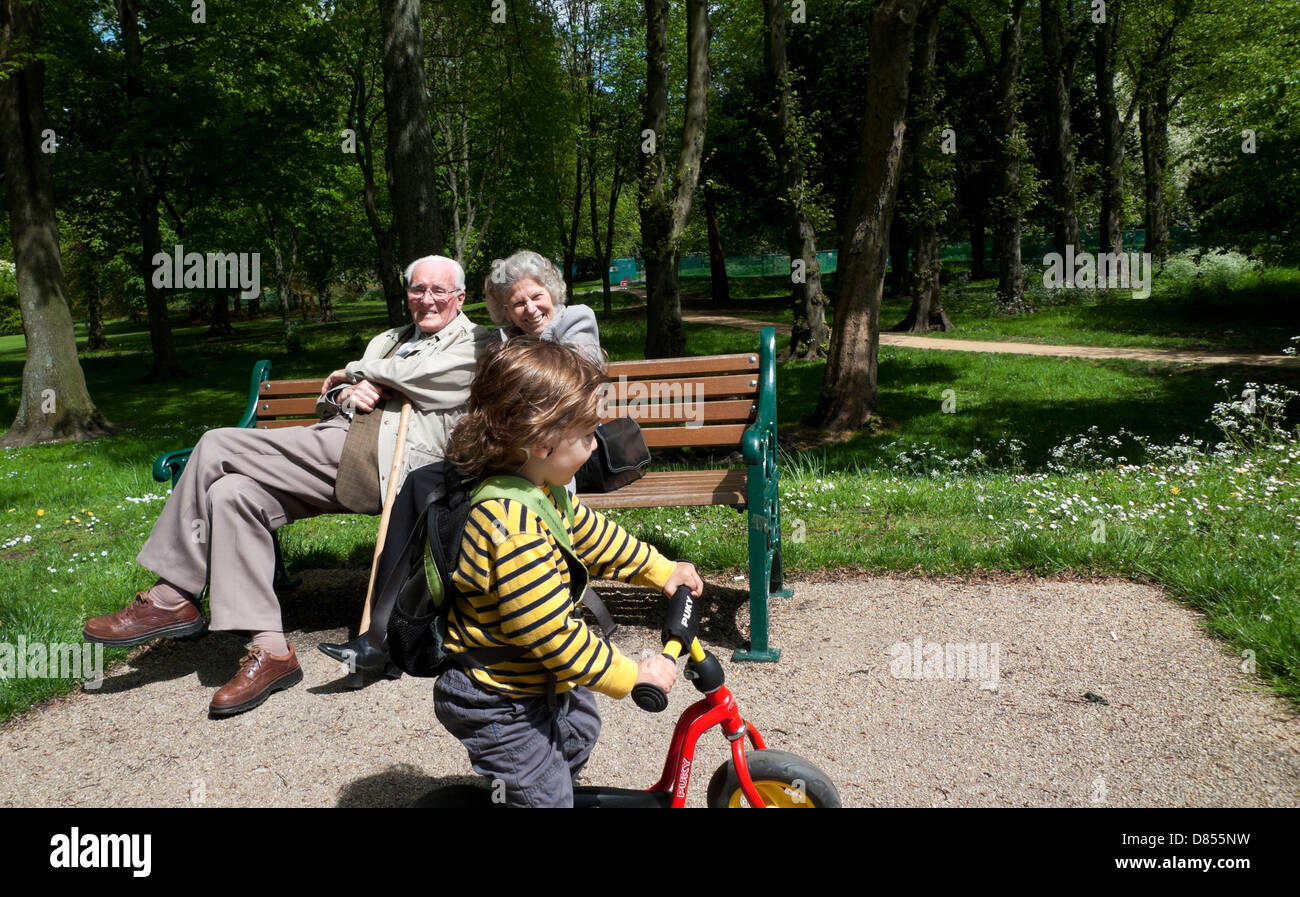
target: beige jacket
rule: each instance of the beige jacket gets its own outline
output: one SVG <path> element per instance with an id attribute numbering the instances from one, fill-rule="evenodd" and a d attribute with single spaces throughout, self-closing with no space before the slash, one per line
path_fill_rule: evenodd
<path id="1" fill-rule="evenodd" d="M 446 327 L 420 342 L 415 350 L 403 358 L 384 358 L 396 345 L 410 335 L 413 325 L 394 328 L 372 339 L 361 360 L 349 363 L 345 369 L 351 383 L 367 380 L 390 387 L 411 400 L 412 410 L 408 426 L 405 459 L 400 473 L 399 488 L 409 471 L 441 459 L 452 429 L 465 412 L 478 354 L 491 336 L 491 332 L 472 322 L 462 311 Z M 383 404 L 378 447 L 379 477 L 379 494 L 384 496 L 392 466 L 401 407 L 401 395 L 397 395 Z M 317 412 L 324 419 L 340 411 L 333 392 L 317 401 Z"/>

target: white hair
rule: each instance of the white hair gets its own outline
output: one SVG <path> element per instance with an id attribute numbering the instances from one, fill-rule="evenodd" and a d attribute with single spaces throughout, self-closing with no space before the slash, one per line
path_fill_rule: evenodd
<path id="1" fill-rule="evenodd" d="M 431 255 L 417 259 L 409 264 L 404 272 L 404 282 L 407 286 L 411 285 L 414 270 L 422 264 L 431 262 L 438 263 L 445 263 L 451 265 L 454 271 L 454 288 L 458 290 L 465 290 L 465 276 L 464 271 L 460 264 L 453 259 L 438 255 Z"/>
<path id="2" fill-rule="evenodd" d="M 522 249 L 504 260 L 494 260 L 484 286 L 484 297 L 490 317 L 495 323 L 502 324 L 508 320 L 506 309 L 510 293 L 516 283 L 525 279 L 533 279 L 546 289 L 556 310 L 564 307 L 566 300 L 566 289 L 562 272 L 554 263 L 538 253 Z"/>

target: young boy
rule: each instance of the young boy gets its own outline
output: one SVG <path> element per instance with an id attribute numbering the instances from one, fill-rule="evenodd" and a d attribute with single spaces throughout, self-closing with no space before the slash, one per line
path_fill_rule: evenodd
<path id="1" fill-rule="evenodd" d="M 592 690 L 620 699 L 642 681 L 670 690 L 678 672 L 675 664 L 658 654 L 636 664 L 583 623 L 578 608 L 588 575 L 661 588 L 669 597 L 683 583 L 698 597 L 704 585 L 692 564 L 674 563 L 573 498 L 571 518 L 565 519 L 563 489 L 593 450 L 603 370 L 571 349 L 546 341 L 518 337 L 483 358 L 471 392 L 468 415 L 456 426 L 446 458 L 469 473 L 514 473 L 557 513 L 540 515 L 519 500 L 489 498 L 472 509 L 453 580 L 459 589 L 449 617 L 448 650 L 467 656 L 511 655 L 480 666 L 466 663 L 443 673 L 435 688 L 436 717 L 467 747 L 474 770 L 493 779 L 508 806 L 573 806 L 572 782 L 593 750 L 601 726 Z"/>

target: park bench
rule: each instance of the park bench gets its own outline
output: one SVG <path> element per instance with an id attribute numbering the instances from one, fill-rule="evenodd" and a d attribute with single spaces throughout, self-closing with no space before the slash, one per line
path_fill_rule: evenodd
<path id="1" fill-rule="evenodd" d="M 736 660 L 776 661 L 780 652 L 769 645 L 769 598 L 790 595 L 783 582 L 779 511 L 774 329 L 763 328 L 756 353 L 618 362 L 608 364 L 611 387 L 606 404 L 606 420 L 624 416 L 638 420 L 650 450 L 697 449 L 740 451 L 745 468 L 654 471 L 615 492 L 580 494 L 581 501 L 595 509 L 725 505 L 747 513 L 751 631 L 750 648 L 733 653 Z M 254 364 L 247 407 L 237 426 L 266 429 L 316 424 L 315 405 L 322 379 L 270 381 L 270 360 Z M 177 482 L 192 449 L 165 453 L 154 462 L 153 475 L 159 482 Z M 276 539 L 276 588 L 291 588 L 299 583 L 286 574 Z"/>

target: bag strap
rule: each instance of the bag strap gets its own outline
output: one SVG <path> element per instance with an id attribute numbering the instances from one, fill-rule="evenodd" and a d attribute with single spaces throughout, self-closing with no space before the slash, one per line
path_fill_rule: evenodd
<path id="1" fill-rule="evenodd" d="M 564 487 L 547 484 L 547 488 L 560 510 L 547 501 L 540 488 L 525 478 L 517 476 L 496 475 L 485 478 L 471 493 L 471 504 L 492 499 L 512 499 L 525 505 L 541 519 L 567 556 L 581 566 L 571 542 L 569 531 L 574 522 L 574 513 L 568 492 Z M 606 638 L 610 637 L 617 628 L 607 607 L 597 594 L 584 584 L 581 601 L 592 613 Z M 586 571 L 584 566 L 581 570 L 585 580 Z"/>
<path id="2" fill-rule="evenodd" d="M 569 531 L 573 523 L 574 513 L 566 489 L 548 484 L 548 490 L 560 508 L 559 512 L 545 497 L 539 487 L 523 477 L 502 475 L 494 475 L 484 479 L 471 493 L 471 505 L 492 499 L 511 499 L 522 503 L 542 519 L 557 542 L 570 554 L 576 556 L 572 546 Z"/>

